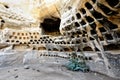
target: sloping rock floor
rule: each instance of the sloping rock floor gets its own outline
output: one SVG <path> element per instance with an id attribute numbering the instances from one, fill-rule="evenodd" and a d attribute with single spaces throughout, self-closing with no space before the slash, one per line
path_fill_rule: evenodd
<path id="1" fill-rule="evenodd" d="M 51 63 L 42 63 L 38 64 L 33 64 L 17 66 L 5 67 L 0 69 L 0 80 L 116 80 L 118 79 L 114 79 L 104 75 L 92 72 L 87 73 L 79 72 L 75 72 L 67 70 L 65 67 L 59 64 Z"/>

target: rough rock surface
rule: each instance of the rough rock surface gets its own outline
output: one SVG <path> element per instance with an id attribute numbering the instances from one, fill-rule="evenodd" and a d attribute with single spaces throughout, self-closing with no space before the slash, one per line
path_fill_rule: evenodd
<path id="1" fill-rule="evenodd" d="M 34 64 L 39 62 L 40 63 L 42 62 L 47 64 L 47 62 L 50 63 L 57 63 L 59 62 L 62 66 L 62 63 L 67 62 L 69 58 L 70 58 L 72 53 L 77 53 L 77 57 L 85 61 L 91 69 L 93 71 L 94 71 L 107 75 L 111 77 L 118 78 L 120 79 L 120 62 L 119 57 L 120 51 L 119 53 L 120 47 L 120 19 L 119 21 L 120 15 L 120 1 L 118 0 L 113 0 L 115 1 L 109 0 L 26 0 L 28 1 L 20 0 L 11 0 L 13 1 L 7 0 L 0 0 L 0 67 L 20 65 L 27 64 Z M 19 76 L 15 74 L 15 78 L 19 78 Z"/>
<path id="2" fill-rule="evenodd" d="M 65 69 L 67 68 L 63 67 L 59 64 L 46 63 L 44 64 L 45 63 L 41 64 L 43 63 L 39 64 L 29 65 L 31 67 L 28 69 L 24 69 L 24 67 L 22 66 L 12 67 L 8 67 L 0 69 L 0 80 L 17 80 L 15 79 L 20 80 L 41 80 L 39 79 L 46 80 L 51 80 L 49 79 L 56 80 L 94 80 L 92 79 L 97 80 L 115 80 L 117 79 L 110 78 L 106 76 L 100 74 L 94 73 L 89 73 L 73 72 Z M 16 70 L 17 68 L 17 72 Z"/>

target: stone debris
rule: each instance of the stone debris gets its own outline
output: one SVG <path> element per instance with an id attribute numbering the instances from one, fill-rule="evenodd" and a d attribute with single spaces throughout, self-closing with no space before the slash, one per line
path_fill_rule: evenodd
<path id="1" fill-rule="evenodd" d="M 40 72 L 40 70 L 37 70 L 37 72 Z"/>
<path id="2" fill-rule="evenodd" d="M 18 78 L 18 75 L 17 75 L 13 78 Z"/>
<path id="3" fill-rule="evenodd" d="M 29 65 L 25 65 L 24 68 L 25 69 L 30 69 L 30 66 Z"/>
<path id="4" fill-rule="evenodd" d="M 14 69 L 14 71 L 17 71 L 19 69 Z"/>

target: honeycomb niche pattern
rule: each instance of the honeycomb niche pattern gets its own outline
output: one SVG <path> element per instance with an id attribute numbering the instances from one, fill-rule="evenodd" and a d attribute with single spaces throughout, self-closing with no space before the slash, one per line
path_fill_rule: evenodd
<path id="1" fill-rule="evenodd" d="M 81 46 L 79 44 L 77 45 L 76 45 L 76 41 L 77 43 L 81 43 L 79 42 L 79 38 L 78 37 L 77 41 L 73 39 L 71 42 L 67 41 L 64 39 L 60 41 L 58 40 L 60 39 L 55 36 L 47 35 L 40 35 L 40 33 L 38 32 L 20 31 L 13 31 L 9 30 L 7 34 L 9 33 L 9 35 L 7 35 L 7 39 L 5 41 L 7 44 L 14 45 L 14 47 L 16 46 L 20 46 L 22 45 L 27 46 L 31 46 L 32 48 L 32 50 L 41 50 L 56 51 L 60 51 L 65 52 L 63 51 L 68 51 L 68 52 L 76 50 L 74 48 L 74 46 Z M 60 37 L 62 37 L 61 35 Z"/>
<path id="2" fill-rule="evenodd" d="M 71 54 L 73 53 L 77 53 L 77 57 L 82 60 L 85 60 L 86 64 L 90 67 L 91 71 L 95 71 L 109 76 L 112 77 L 120 79 L 120 59 L 119 61 L 120 53 L 120 19 L 119 21 L 120 15 L 120 1 L 118 0 L 113 0 L 115 1 L 110 0 L 71 0 L 65 5 L 63 7 L 61 3 L 62 8 L 57 8 L 53 11 L 58 11 L 52 14 L 52 10 L 50 13 L 45 13 L 45 15 L 41 18 L 45 18 L 42 20 L 38 20 L 40 21 L 36 22 L 35 26 L 38 25 L 35 28 L 28 18 L 23 17 L 23 15 L 19 15 L 11 10 L 9 9 L 12 7 L 5 5 L 7 6 L 0 6 L 0 10 L 3 9 L 0 13 L 1 24 L 0 25 L 0 44 L 1 42 L 0 48 L 3 49 L 7 48 L 12 45 L 12 51 L 34 51 L 39 52 L 38 58 L 39 57 L 52 57 L 56 58 L 57 57 L 67 59 L 71 58 Z M 15 24 L 19 25 L 22 24 L 25 26 L 16 26 L 18 29 L 9 27 L 10 23 L 15 26 Z M 59 13 L 60 17 L 54 17 L 55 13 Z M 1 46 L 3 43 L 7 44 L 3 47 L 1 47 Z M 16 20 L 13 23 L 12 20 Z M 78 4 L 74 4 L 74 1 L 76 3 Z M 29 25 L 24 25 L 25 23 Z M 31 30 L 31 28 L 28 27 L 33 27 Z M 28 29 L 25 28 L 27 27 Z"/>
<path id="3" fill-rule="evenodd" d="M 61 18 L 60 31 L 63 36 L 69 38 L 69 41 L 76 40 L 73 42 L 77 44 L 81 44 L 83 45 L 82 50 L 87 51 L 87 50 L 91 51 L 91 50 L 96 52 L 100 52 L 101 59 L 103 59 L 107 71 L 107 75 L 112 76 L 118 75 L 113 71 L 117 71 L 119 76 L 119 73 L 120 75 L 119 69 L 115 69 L 115 65 L 113 68 L 112 65 L 112 64 L 109 59 L 111 58 L 106 57 L 107 55 L 116 54 L 112 52 L 108 53 L 108 51 L 110 51 L 114 50 L 119 51 L 120 49 L 120 43 L 119 45 L 120 40 L 120 36 L 119 11 L 120 1 L 116 0 L 117 1 L 105 0 L 81 0 L 77 6 L 76 8 L 72 8 L 67 10 L 61 14 Z M 116 68 L 119 67 L 120 64 L 118 63 L 112 62 L 115 63 L 117 65 Z M 77 40 L 78 38 L 78 42 Z M 111 49 L 110 47 L 111 45 Z M 117 47 L 114 47 L 115 46 Z M 119 55 L 119 52 L 118 53 Z"/>
<path id="4" fill-rule="evenodd" d="M 39 33 L 37 32 L 30 32 L 18 31 L 14 32 L 16 31 L 10 33 L 13 33 L 7 37 L 9 38 L 5 41 L 9 44 L 28 44 L 28 42 L 32 41 L 30 40 L 35 40 L 39 39 Z"/>

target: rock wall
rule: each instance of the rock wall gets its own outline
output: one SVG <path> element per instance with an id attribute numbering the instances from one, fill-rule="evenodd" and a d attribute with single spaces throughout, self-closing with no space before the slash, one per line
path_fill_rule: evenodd
<path id="1" fill-rule="evenodd" d="M 25 63 L 35 63 L 39 61 L 38 57 L 52 57 L 56 58 L 57 57 L 66 59 L 66 60 L 70 58 L 73 52 L 77 53 L 77 57 L 81 59 L 86 61 L 86 62 L 90 67 L 92 71 L 96 71 L 110 76 L 112 77 L 119 78 L 120 72 L 120 62 L 119 58 L 120 42 L 120 27 L 119 22 L 120 22 L 119 18 L 120 14 L 119 13 L 120 1 L 118 0 L 113 1 L 111 0 L 69 0 L 60 1 L 62 0 L 57 0 L 53 2 L 47 2 L 47 0 L 39 0 L 33 1 L 29 0 L 29 4 L 25 3 L 30 7 L 27 12 L 23 12 L 27 9 L 22 9 L 25 7 L 20 6 L 14 7 L 15 10 L 13 10 L 13 6 L 3 4 L 3 1 L 0 5 L 0 47 L 3 55 L 2 55 L 0 59 L 1 63 L 0 65 L 3 66 L 8 64 L 4 62 L 7 55 L 6 56 L 6 51 L 13 51 L 17 52 L 22 51 L 22 53 L 18 54 L 12 55 L 12 59 L 7 59 L 11 61 L 11 62 L 17 59 L 17 57 L 21 56 L 20 59 L 21 59 L 19 63 L 22 63 L 21 60 Z M 51 18 L 48 20 L 53 20 L 54 18 L 54 23 L 59 18 L 61 22 L 60 23 L 59 31 L 50 32 L 44 32 L 46 31 L 41 29 L 43 29 L 41 23 L 47 18 Z M 22 14 L 20 11 L 16 12 L 16 11 L 18 7 L 23 10 Z M 23 15 L 29 12 L 29 16 Z M 25 54 L 21 54 L 25 52 L 27 51 L 29 52 L 24 55 Z M 51 29 L 54 29 L 55 25 L 54 27 L 50 26 Z M 44 34 L 46 33 L 50 35 L 48 35 Z M 2 56 L 3 56 L 4 59 L 2 59 Z M 11 54 L 8 55 L 11 56 Z M 25 58 L 22 57 L 25 56 Z M 50 25 L 52 24 L 51 22 Z"/>
<path id="2" fill-rule="evenodd" d="M 72 7 L 72 8 L 67 10 L 63 13 L 61 15 L 61 20 L 60 31 L 62 35 L 69 37 L 69 41 L 76 40 L 77 40 L 76 36 L 77 38 L 78 36 L 80 40 L 79 40 L 82 45 L 83 43 L 83 48 L 88 47 L 86 48 L 90 47 L 93 51 L 99 51 L 103 61 L 105 65 L 107 73 L 104 73 L 104 71 L 96 69 L 98 70 L 95 71 L 101 72 L 110 76 L 114 77 L 119 75 L 119 69 L 115 68 L 115 66 L 113 67 L 111 62 L 113 60 L 114 61 L 114 59 L 111 58 L 111 60 L 110 62 L 110 55 L 108 58 L 108 55 L 115 53 L 111 52 L 107 55 L 105 55 L 108 53 L 105 51 L 114 50 L 119 50 L 119 43 L 120 39 L 119 34 L 120 27 L 119 22 L 119 7 L 120 5 L 118 0 L 117 1 L 105 0 L 81 0 L 77 6 L 78 7 Z M 120 65 L 119 62 L 115 64 L 118 65 Z M 114 73 L 114 71 L 117 71 L 117 73 Z M 78 42 L 76 41 L 75 42 L 78 44 Z M 116 48 L 112 47 L 115 46 L 116 46 Z M 111 45 L 111 49 L 110 47 Z M 112 57 L 112 55 L 111 56 Z"/>

